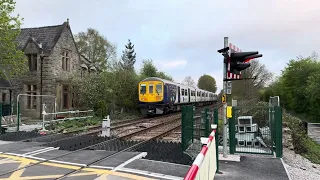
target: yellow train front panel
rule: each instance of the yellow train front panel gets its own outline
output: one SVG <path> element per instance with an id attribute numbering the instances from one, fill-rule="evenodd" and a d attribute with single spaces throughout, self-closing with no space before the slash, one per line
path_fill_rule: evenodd
<path id="1" fill-rule="evenodd" d="M 142 102 L 150 103 L 151 102 L 159 102 L 163 101 L 163 94 L 164 89 L 163 86 L 163 82 L 159 81 L 144 81 L 139 83 L 139 101 Z"/>

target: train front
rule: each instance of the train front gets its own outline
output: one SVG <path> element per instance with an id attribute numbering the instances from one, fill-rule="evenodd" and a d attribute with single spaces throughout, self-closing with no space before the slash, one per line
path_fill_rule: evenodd
<path id="1" fill-rule="evenodd" d="M 158 80 L 154 78 L 147 78 L 139 83 L 139 105 L 141 113 L 145 116 L 148 115 L 148 116 L 158 114 L 163 114 L 164 106 L 163 99 L 164 101 L 164 83 L 160 80 Z"/>

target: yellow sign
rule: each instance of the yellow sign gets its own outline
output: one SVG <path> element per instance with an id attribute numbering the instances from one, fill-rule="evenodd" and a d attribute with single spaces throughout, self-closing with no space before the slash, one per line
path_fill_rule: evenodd
<path id="1" fill-rule="evenodd" d="M 227 106 L 227 118 L 232 118 L 232 106 Z"/>
<path id="2" fill-rule="evenodd" d="M 222 96 L 222 103 L 225 104 L 226 102 L 226 95 L 224 93 Z"/>

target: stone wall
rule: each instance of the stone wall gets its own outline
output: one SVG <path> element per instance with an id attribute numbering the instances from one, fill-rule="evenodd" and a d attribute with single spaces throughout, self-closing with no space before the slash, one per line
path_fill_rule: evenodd
<path id="1" fill-rule="evenodd" d="M 54 59 L 54 61 L 52 61 L 51 67 L 53 75 L 54 81 L 55 82 L 49 85 L 54 87 L 48 87 L 48 90 L 54 91 L 54 92 L 57 96 L 57 110 L 60 111 L 65 110 L 67 110 L 62 108 L 62 88 L 63 84 L 68 85 L 69 83 L 68 77 L 69 78 L 73 75 L 80 76 L 80 69 L 81 71 L 80 63 L 80 59 L 79 55 L 77 51 L 76 45 L 74 42 L 71 30 L 67 27 L 68 28 L 65 28 L 51 54 L 50 59 Z M 70 59 L 70 71 L 64 71 L 62 68 L 62 58 L 64 50 L 68 50 L 71 54 Z M 71 105 L 71 97 L 69 100 L 69 104 Z"/>

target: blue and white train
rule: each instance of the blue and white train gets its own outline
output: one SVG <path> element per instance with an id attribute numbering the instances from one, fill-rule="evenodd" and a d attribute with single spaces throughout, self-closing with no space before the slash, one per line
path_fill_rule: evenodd
<path id="1" fill-rule="evenodd" d="M 182 105 L 192 104 L 196 106 L 200 105 L 211 104 L 217 101 L 217 94 L 204 90 L 194 87 L 188 86 L 173 82 L 163 79 L 155 77 L 149 77 L 139 82 L 139 106 L 142 114 L 144 115 L 167 114 L 167 113 L 180 110 Z"/>

